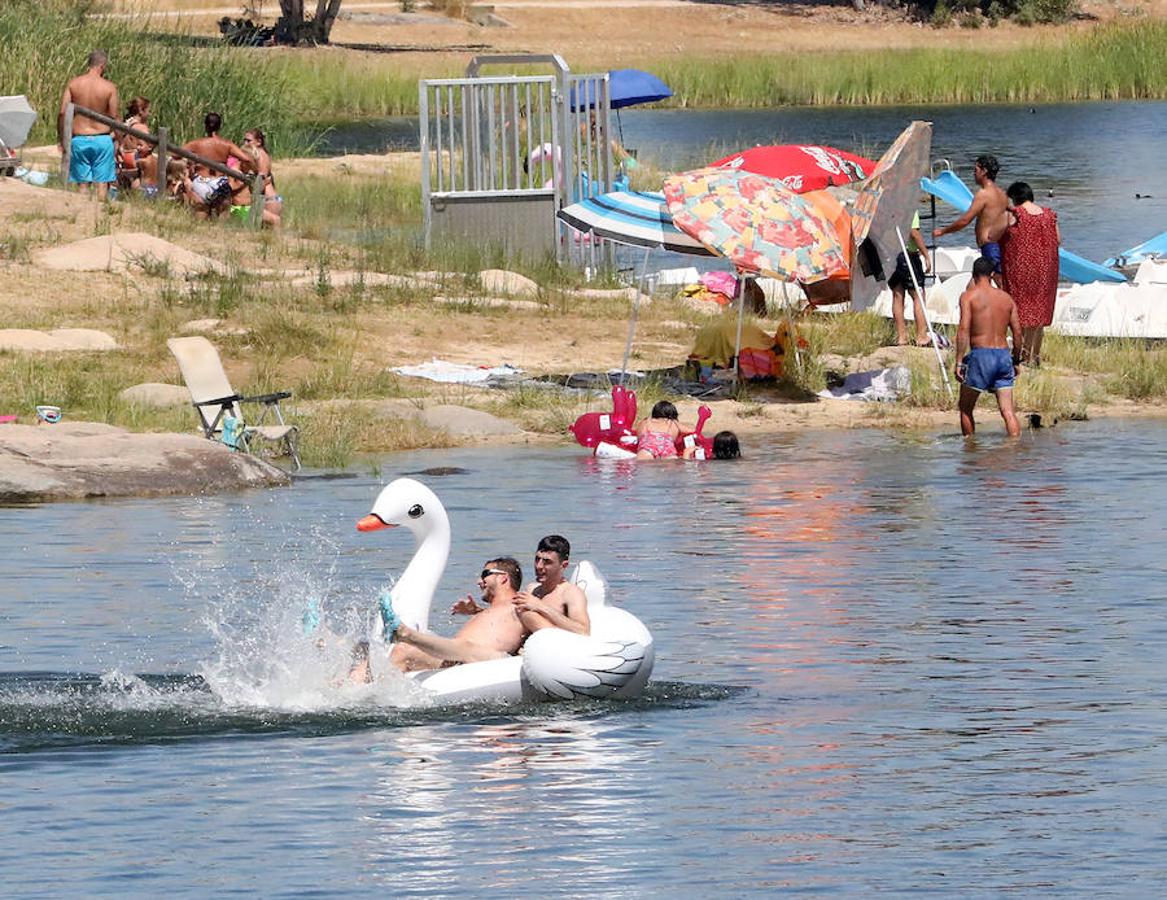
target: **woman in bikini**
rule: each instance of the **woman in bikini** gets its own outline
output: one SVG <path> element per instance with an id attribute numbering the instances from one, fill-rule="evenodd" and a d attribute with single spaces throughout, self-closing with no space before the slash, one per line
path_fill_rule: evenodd
<path id="1" fill-rule="evenodd" d="M 678 455 L 675 443 L 682 432 L 675 406 L 669 401 L 660 401 L 654 405 L 650 417 L 642 421 L 637 429 L 639 440 L 637 459 L 657 459 L 676 458 Z"/>
<path id="2" fill-rule="evenodd" d="M 243 140 L 243 148 L 250 153 L 255 162 L 256 169 L 264 178 L 264 197 L 263 224 L 273 227 L 278 227 L 282 220 L 283 198 L 276 192 L 272 171 L 272 160 L 266 145 L 266 137 L 260 129 L 251 129 L 245 133 Z M 246 220 L 250 213 L 251 191 L 248 183 L 242 182 L 235 192 L 230 213 L 242 220 Z"/>

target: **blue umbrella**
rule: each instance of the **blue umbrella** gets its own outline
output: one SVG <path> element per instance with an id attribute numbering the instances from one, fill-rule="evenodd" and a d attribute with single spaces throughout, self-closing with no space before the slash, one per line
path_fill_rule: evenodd
<path id="1" fill-rule="evenodd" d="M 622 130 L 618 111 L 625 107 L 662 100 L 672 96 L 672 91 L 664 82 L 650 73 L 637 69 L 618 69 L 609 71 L 609 86 L 610 108 L 617 110 L 617 120 L 621 133 L 620 138 L 623 143 Z M 578 105 L 574 87 L 570 99 L 571 107 L 574 112 L 579 106 L 592 107 L 596 102 L 597 90 L 594 82 L 588 82 L 583 92 L 585 101 Z"/>

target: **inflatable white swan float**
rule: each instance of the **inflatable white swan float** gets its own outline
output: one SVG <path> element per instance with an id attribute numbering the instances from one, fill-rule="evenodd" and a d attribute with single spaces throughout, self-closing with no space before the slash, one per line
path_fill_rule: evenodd
<path id="1" fill-rule="evenodd" d="M 550 627 L 531 634 L 519 656 L 456 665 L 436 670 L 408 673 L 415 682 L 443 700 L 512 702 L 521 700 L 589 698 L 634 698 L 643 691 L 654 665 L 654 648 L 651 633 L 634 615 L 607 604 L 605 584 L 594 567 L 587 560 L 578 564 L 570 578 L 587 596 L 591 633 L 585 636 Z M 430 489 L 416 480 L 401 477 L 382 489 L 368 516 L 357 525 L 363 531 L 399 526 L 408 527 L 419 544 L 415 554 L 389 594 L 393 610 L 405 625 L 428 632 L 429 613 L 435 591 L 446 566 L 450 545 L 450 525 L 444 506 Z"/>

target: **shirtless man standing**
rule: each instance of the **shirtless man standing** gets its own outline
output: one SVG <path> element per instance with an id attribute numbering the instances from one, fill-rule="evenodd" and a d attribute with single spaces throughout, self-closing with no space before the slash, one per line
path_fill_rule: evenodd
<path id="1" fill-rule="evenodd" d="M 516 607 L 523 625 L 532 633 L 543 628 L 556 627 L 578 634 L 590 635 L 590 621 L 587 610 L 587 598 L 579 587 L 564 580 L 564 576 L 569 563 L 570 545 L 566 538 L 558 535 L 548 535 L 539 541 L 534 562 L 537 582 L 516 596 Z"/>
<path id="2" fill-rule="evenodd" d="M 975 218 L 976 222 L 975 231 L 977 243 L 983 256 L 994 263 L 994 276 L 1001 272 L 1001 252 L 998 242 L 1008 223 L 1008 199 L 1004 191 L 995 182 L 999 169 L 999 163 L 994 155 L 982 155 L 975 160 L 974 177 L 979 188 L 969 209 L 951 224 L 934 230 L 932 237 L 936 238 L 962 230 Z"/>
<path id="3" fill-rule="evenodd" d="M 256 164 L 251 154 L 232 142 L 221 137 L 218 133 L 221 127 L 221 115 L 212 111 L 204 117 L 205 137 L 185 143 L 183 149 L 226 166 L 229 158 L 234 157 L 234 167 L 246 173 L 256 171 Z M 194 164 L 190 188 L 196 199 L 195 207 L 196 215 L 202 218 L 208 217 L 231 198 L 230 179 L 199 164 Z"/>
<path id="4" fill-rule="evenodd" d="M 74 184 L 96 184 L 98 199 L 107 200 L 109 185 L 116 181 L 116 162 L 114 142 L 110 127 L 77 113 L 73 118 L 70 139 L 70 158 L 68 181 Z M 104 77 L 109 59 L 104 51 L 95 50 L 88 56 L 86 72 L 69 81 L 64 91 L 58 118 L 58 147 L 64 154 L 64 121 L 67 106 L 72 103 L 118 120 L 120 103 L 116 85 Z"/>
<path id="5" fill-rule="evenodd" d="M 1016 438 L 1020 430 L 1013 403 L 1013 386 L 1020 367 L 1020 355 L 1023 345 L 1021 328 L 1016 307 L 1010 295 L 992 285 L 993 266 L 989 259 L 983 257 L 974 261 L 972 281 L 960 297 L 960 317 L 956 342 L 956 378 L 961 384 L 959 403 L 961 431 L 967 437 L 975 432 L 973 411 L 981 392 L 988 391 L 995 392 L 998 406 L 1009 435 Z M 1006 342 L 1006 330 L 1012 331 L 1012 353 Z"/>
<path id="6" fill-rule="evenodd" d="M 386 596 L 380 603 L 386 638 L 394 644 L 389 661 L 403 672 L 435 669 L 458 663 L 466 663 L 501 658 L 517 653 L 528 633 L 518 614 L 518 590 L 522 582 L 520 565 L 514 558 L 504 557 L 488 560 L 480 575 L 481 596 L 486 608 L 463 626 L 452 639 L 420 631 L 399 623 Z M 365 644 L 365 659 L 359 659 L 349 675 L 353 681 L 370 681 Z"/>

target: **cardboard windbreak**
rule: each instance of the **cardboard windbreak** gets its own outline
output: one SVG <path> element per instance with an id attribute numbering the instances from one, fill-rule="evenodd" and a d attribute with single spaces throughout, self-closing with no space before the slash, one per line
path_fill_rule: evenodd
<path id="1" fill-rule="evenodd" d="M 851 270 L 851 307 L 857 311 L 869 308 L 895 270 L 896 258 L 901 251 L 897 226 L 907 241 L 913 217 L 920 204 L 920 179 L 929 172 L 932 131 L 931 122 L 913 121 L 900 135 L 880 160 L 873 175 L 859 193 L 851 213 L 854 248 Z"/>

